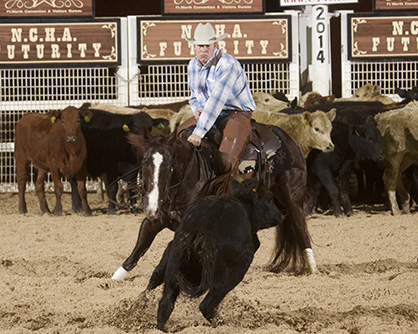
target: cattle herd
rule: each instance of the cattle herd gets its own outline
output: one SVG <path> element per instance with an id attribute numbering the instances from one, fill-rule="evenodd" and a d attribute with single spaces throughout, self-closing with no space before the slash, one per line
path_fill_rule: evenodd
<path id="1" fill-rule="evenodd" d="M 386 202 L 392 214 L 409 213 L 411 204 L 418 201 L 418 86 L 408 90 L 396 89 L 401 101 L 397 102 L 381 94 L 379 85 L 367 84 L 360 88 L 349 98 L 337 98 L 333 96 L 322 96 L 314 91 L 306 94 L 298 101 L 289 101 L 281 92 L 253 93 L 257 108 L 252 115 L 255 122 L 280 127 L 297 141 L 306 159 L 308 197 L 303 210 L 307 216 L 317 210 L 331 209 L 335 217 L 350 216 L 354 214 L 350 198 L 355 180 L 357 197 L 366 199 L 369 204 Z M 142 157 L 126 138 L 128 133 L 141 134 L 145 131 L 164 136 L 176 131 L 177 126 L 193 115 L 187 100 L 169 105 L 123 107 L 87 103 L 79 107 L 68 107 L 61 111 L 52 111 L 44 115 L 37 113 L 28 113 L 21 118 L 16 127 L 15 138 L 15 150 L 16 170 L 19 194 L 19 213 L 26 214 L 25 191 L 28 169 L 30 162 L 36 167 L 37 175 L 35 189 L 42 213 L 50 213 L 45 197 L 44 181 L 49 171 L 54 183 L 56 202 L 53 214 L 61 215 L 63 210 L 61 200 L 63 189 L 61 177 L 67 178 L 72 187 L 72 209 L 77 213 L 92 215 L 87 200 L 86 177 L 99 178 L 105 181 L 109 201 L 107 214 L 115 214 L 118 208 L 117 193 L 120 180 L 129 184 L 140 184 Z M 243 240 L 238 250 L 247 254 L 240 263 L 232 263 L 230 259 L 217 259 L 222 269 L 217 268 L 212 259 L 203 259 L 214 263 L 196 276 L 190 275 L 184 261 L 196 267 L 202 253 L 188 249 L 188 261 L 182 257 L 181 262 L 169 261 L 170 252 L 182 252 L 184 247 L 192 247 L 176 236 L 168 248 L 150 283 L 151 288 L 162 283 L 166 272 L 183 272 L 181 281 L 173 281 L 168 278 L 158 316 L 158 327 L 162 329 L 171 312 L 180 287 L 191 295 L 198 295 L 197 291 L 187 279 L 204 284 L 206 289 L 223 291 L 216 298 L 206 297 L 200 308 L 207 319 L 212 319 L 214 310 L 226 293 L 239 283 L 246 271 L 257 247 L 256 232 L 261 227 L 260 217 L 249 214 L 248 206 L 255 205 L 246 200 L 244 207 L 236 198 L 232 198 L 232 206 L 236 213 L 236 224 L 247 224 L 248 235 L 238 234 L 234 241 Z M 225 208 L 212 198 L 209 202 L 201 200 L 191 210 L 177 230 L 182 231 L 196 227 L 197 223 L 192 224 L 194 209 L 213 215 L 214 223 L 204 222 L 216 230 L 216 211 L 226 215 Z M 242 272 L 235 278 L 222 279 L 231 286 L 220 286 L 213 281 L 221 270 L 233 270 L 227 266 L 237 266 Z M 131 187 L 128 206 L 134 214 L 141 205 L 136 203 L 136 195 Z M 210 243 L 215 241 L 207 239 L 190 240 L 194 248 L 198 242 L 210 247 L 219 247 Z M 227 249 L 224 253 L 233 252 L 227 240 L 221 245 Z M 269 203 L 256 200 L 259 205 L 267 207 Z M 192 231 L 204 239 L 204 232 Z M 276 221 L 266 224 L 272 226 L 280 222 Z M 204 207 L 214 205 L 213 211 Z M 231 235 L 237 231 L 231 230 Z"/>

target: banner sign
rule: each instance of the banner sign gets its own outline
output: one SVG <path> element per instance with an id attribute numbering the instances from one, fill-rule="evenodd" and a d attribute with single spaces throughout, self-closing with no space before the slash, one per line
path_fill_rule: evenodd
<path id="1" fill-rule="evenodd" d="M 291 15 L 272 16 L 254 19 L 219 19 L 207 20 L 214 26 L 216 37 L 229 32 L 228 37 L 218 43 L 219 48 L 241 60 L 264 60 L 291 61 Z M 182 36 L 193 38 L 194 30 L 199 23 L 206 23 L 201 20 L 180 20 L 142 19 L 138 17 L 138 63 L 150 63 L 171 61 L 176 62 L 186 62 L 195 56 L 194 49 Z"/>
<path id="2" fill-rule="evenodd" d="M 280 6 L 292 6 L 321 5 L 330 5 L 341 4 L 358 3 L 358 0 L 280 0 Z"/>
<path id="3" fill-rule="evenodd" d="M 163 14 L 190 14 L 217 13 L 215 14 L 228 13 L 238 14 L 247 13 L 264 13 L 264 0 L 163 0 L 162 9 Z"/>
<path id="4" fill-rule="evenodd" d="M 373 9 L 377 11 L 394 11 L 398 10 L 405 11 L 418 11 L 418 0 L 373 0 Z"/>
<path id="5" fill-rule="evenodd" d="M 371 16 L 361 15 L 363 16 L 348 15 L 349 43 L 349 59 L 381 58 L 393 58 L 418 57 L 418 16 Z"/>
<path id="6" fill-rule="evenodd" d="M 22 23 L 14 23 L 0 24 L 0 65 L 32 65 L 40 64 L 49 66 L 56 64 L 62 65 L 95 64 L 120 65 L 120 20 L 115 18 L 110 20 L 96 20 L 92 22 L 78 22 Z"/>
<path id="7" fill-rule="evenodd" d="M 14 18 L 33 17 L 51 18 L 56 17 L 64 17 L 68 18 L 75 17 L 94 17 L 94 0 L 1 0 L 0 5 L 0 17 Z"/>

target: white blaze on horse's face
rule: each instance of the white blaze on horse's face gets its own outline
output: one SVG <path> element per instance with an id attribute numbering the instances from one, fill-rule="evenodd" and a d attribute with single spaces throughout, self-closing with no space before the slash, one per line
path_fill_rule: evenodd
<path id="1" fill-rule="evenodd" d="M 155 152 L 152 156 L 153 165 L 154 169 L 153 178 L 153 186 L 151 191 L 148 196 L 147 207 L 146 205 L 145 211 L 146 215 L 152 217 L 156 215 L 159 205 L 159 196 L 160 198 L 159 189 L 159 183 L 158 185 L 159 180 L 160 168 L 163 160 L 163 156 L 159 152 Z"/>

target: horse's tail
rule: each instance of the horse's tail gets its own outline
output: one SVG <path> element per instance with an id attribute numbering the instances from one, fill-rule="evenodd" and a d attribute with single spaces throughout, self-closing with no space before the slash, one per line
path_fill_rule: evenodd
<path id="1" fill-rule="evenodd" d="M 306 243 L 310 243 L 311 239 L 307 226 L 306 219 L 306 204 L 310 194 L 307 190 L 297 210 L 303 211 L 300 214 L 301 219 L 299 221 L 295 221 L 286 216 L 290 213 L 283 213 L 283 223 L 276 226 L 276 239 L 275 248 L 270 262 L 267 268 L 269 271 L 277 273 L 285 271 L 300 274 L 304 272 L 306 264 L 306 259 L 304 255 L 304 249 L 300 246 L 303 239 Z"/>
<path id="2" fill-rule="evenodd" d="M 276 226 L 276 242 L 274 252 L 271 260 L 267 267 L 268 270 L 275 273 L 282 272 L 292 272 L 298 274 L 303 274 L 305 267 L 305 260 L 303 255 L 303 251 L 299 246 L 297 242 L 296 231 L 295 233 L 294 227 L 287 223 L 284 219 L 283 223 Z"/>
<path id="3" fill-rule="evenodd" d="M 212 244 L 209 242 L 200 234 L 184 234 L 181 238 L 181 256 L 179 260 L 179 272 L 177 276 L 178 284 L 183 292 L 190 297 L 195 298 L 201 296 L 209 289 L 213 282 L 216 251 Z M 195 279 L 200 276 L 200 281 Z M 192 277 L 195 281 L 192 281 Z"/>

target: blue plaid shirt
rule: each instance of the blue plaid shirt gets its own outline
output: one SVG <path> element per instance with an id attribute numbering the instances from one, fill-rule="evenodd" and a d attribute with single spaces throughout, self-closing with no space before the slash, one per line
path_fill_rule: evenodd
<path id="1" fill-rule="evenodd" d="M 247 77 L 241 65 L 236 58 L 221 51 L 220 49 L 216 49 L 212 58 L 203 66 L 196 56 L 189 63 L 188 70 L 189 84 L 191 91 L 191 96 L 189 102 L 194 113 L 198 110 L 203 110 L 196 125 L 196 129 L 192 132 L 202 138 L 210 129 L 214 124 L 222 110 L 231 110 L 254 111 L 256 106 L 247 83 Z"/>

